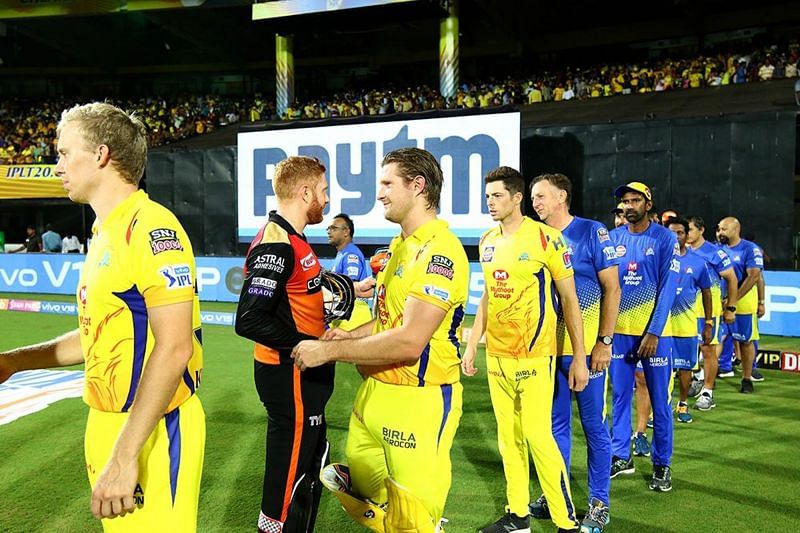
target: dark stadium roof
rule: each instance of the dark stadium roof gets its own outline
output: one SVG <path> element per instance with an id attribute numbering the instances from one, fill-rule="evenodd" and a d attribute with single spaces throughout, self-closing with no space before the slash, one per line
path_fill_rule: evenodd
<path id="1" fill-rule="evenodd" d="M 251 5 L 128 12 L 115 14 L 25 18 L 0 21 L 0 75 L 94 74 L 107 75 L 165 72 L 216 71 L 243 72 L 274 69 L 274 34 L 293 32 L 296 66 L 333 65 L 377 65 L 437 61 L 439 1 L 420 0 L 410 3 L 264 21 L 251 21 Z M 663 2 L 599 2 L 592 0 L 574 0 L 568 3 L 534 0 L 460 0 L 461 53 L 464 58 L 495 56 L 523 58 L 548 51 L 591 47 L 713 33 L 745 27 L 797 25 L 800 20 L 800 2 L 723 0 L 674 0 Z"/>

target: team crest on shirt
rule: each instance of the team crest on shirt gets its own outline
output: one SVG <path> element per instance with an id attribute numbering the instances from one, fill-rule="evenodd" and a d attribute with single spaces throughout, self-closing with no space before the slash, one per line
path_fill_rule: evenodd
<path id="1" fill-rule="evenodd" d="M 484 248 L 483 253 L 481 258 L 481 262 L 492 262 L 495 247 L 493 246 L 488 246 Z"/>
<path id="2" fill-rule="evenodd" d="M 170 251 L 183 251 L 184 249 L 177 235 L 176 231 L 165 228 L 159 228 L 149 232 L 149 241 L 153 255 L 157 255 L 163 252 Z"/>
<path id="3" fill-rule="evenodd" d="M 562 255 L 562 257 L 564 265 L 567 269 L 571 269 L 572 267 L 571 259 L 571 255 L 567 249 Z"/>
<path id="4" fill-rule="evenodd" d="M 191 270 L 189 266 L 185 264 L 180 264 L 176 265 L 167 265 L 158 271 L 166 279 L 166 288 L 172 290 L 192 286 L 192 281 Z"/>
<path id="5" fill-rule="evenodd" d="M 610 240 L 609 231 L 605 228 L 598 228 L 597 233 L 598 239 L 600 243 L 605 242 Z"/>

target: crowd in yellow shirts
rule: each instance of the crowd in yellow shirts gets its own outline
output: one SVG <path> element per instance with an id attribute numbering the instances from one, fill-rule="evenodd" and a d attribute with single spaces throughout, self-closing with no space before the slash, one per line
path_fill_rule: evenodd
<path id="1" fill-rule="evenodd" d="M 797 77 L 800 44 L 795 40 L 787 45 L 754 50 L 746 54 L 726 53 L 621 65 L 607 64 L 576 68 L 565 66 L 550 70 L 541 70 L 524 77 L 510 77 L 462 83 L 453 97 L 445 98 L 434 88 L 424 85 L 341 92 L 329 97 L 295 101 L 278 117 L 274 99 L 255 94 L 236 97 L 213 95 L 183 95 L 175 97 L 149 97 L 132 100 L 109 98 L 109 102 L 135 112 L 147 126 L 149 146 L 160 146 L 210 132 L 235 123 L 274 120 L 322 119 L 419 112 L 432 110 L 486 108 L 507 105 L 522 105 L 556 101 L 579 100 L 624 95 L 728 85 Z M 62 110 L 78 103 L 77 99 L 34 101 L 7 99 L 0 103 L 0 164 L 52 163 L 54 159 L 55 127 Z"/>

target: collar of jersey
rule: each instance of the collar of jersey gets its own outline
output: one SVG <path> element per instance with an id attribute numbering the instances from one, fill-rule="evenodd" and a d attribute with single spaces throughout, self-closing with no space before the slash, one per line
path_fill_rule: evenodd
<path id="1" fill-rule="evenodd" d="M 98 233 L 101 229 L 110 228 L 127 217 L 125 216 L 132 211 L 140 202 L 148 198 L 148 195 L 141 189 L 130 195 L 124 200 L 112 209 L 112 210 L 108 217 L 102 222 L 102 226 L 98 225 L 96 220 L 93 226 L 93 233 Z"/>
<path id="2" fill-rule="evenodd" d="M 299 234 L 294 228 L 287 220 L 277 213 L 278 212 L 274 210 L 269 212 L 269 221 L 274 222 L 286 231 L 290 235 L 296 235 L 305 240 L 305 236 L 303 234 Z"/>
<path id="3" fill-rule="evenodd" d="M 435 218 L 418 227 L 407 239 L 414 239 L 423 242 L 429 239 L 433 234 L 448 228 L 448 223 L 444 220 Z"/>

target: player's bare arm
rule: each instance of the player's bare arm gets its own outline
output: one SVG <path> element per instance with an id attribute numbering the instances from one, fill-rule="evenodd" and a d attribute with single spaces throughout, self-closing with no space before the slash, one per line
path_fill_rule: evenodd
<path id="1" fill-rule="evenodd" d="M 560 280 L 553 280 L 562 306 L 565 323 L 573 348 L 574 355 L 569 371 L 569 381 L 570 389 L 580 393 L 588 383 L 588 368 L 586 364 L 586 359 L 582 318 L 575 287 L 574 278 L 571 276 Z"/>
<path id="2" fill-rule="evenodd" d="M 292 353 L 295 363 L 302 369 L 311 368 L 333 361 L 347 362 L 362 365 L 382 365 L 394 363 L 408 363 L 416 361 L 448 312 L 439 306 L 411 297 L 406 300 L 404 308 L 402 325 L 379 333 L 361 338 L 331 341 L 302 341 L 294 349 Z"/>
<path id="3" fill-rule="evenodd" d="M 702 343 L 707 346 L 711 344 L 712 330 L 712 319 L 713 313 L 711 289 L 702 288 L 701 293 L 702 303 L 704 311 L 705 322 L 701 337 L 702 337 Z"/>
<path id="4" fill-rule="evenodd" d="M 356 339 L 370 335 L 374 328 L 375 321 L 374 319 L 352 330 L 347 331 L 340 328 L 332 328 L 325 331 L 320 340 L 333 340 Z"/>
<path id="5" fill-rule="evenodd" d="M 733 323 L 735 319 L 735 313 L 726 309 L 727 306 L 736 306 L 736 302 L 738 301 L 739 287 L 737 278 L 733 269 L 729 267 L 729 269 L 721 273 L 721 277 L 727 282 L 727 298 L 723 308 L 723 318 L 726 323 Z"/>
<path id="6" fill-rule="evenodd" d="M 117 439 L 110 458 L 97 480 L 92 493 L 92 513 L 97 518 L 110 518 L 123 515 L 135 509 L 133 495 L 139 474 L 138 457 L 143 446 L 169 405 L 193 352 L 192 329 L 192 301 L 148 308 L 148 317 L 155 341 L 153 350 L 143 371 L 140 383 L 126 423 Z"/>
<path id="7" fill-rule="evenodd" d="M 759 280 L 762 276 L 761 269 L 757 268 L 747 268 L 747 276 L 738 289 L 738 294 L 746 295 L 754 286 L 756 286 Z M 733 305 L 729 303 L 728 305 Z"/>
<path id="8" fill-rule="evenodd" d="M 470 336 L 461 360 L 461 369 L 465 376 L 473 376 L 478 372 L 478 368 L 474 366 L 474 363 L 477 350 L 477 346 L 486 329 L 488 312 L 488 294 L 484 291 L 478 306 Z"/>
<path id="9" fill-rule="evenodd" d="M 757 293 L 758 299 L 757 314 L 758 318 L 762 318 L 765 313 L 765 283 L 764 278 L 762 273 L 759 277 L 757 285 Z"/>
<path id="10" fill-rule="evenodd" d="M 4 382 L 17 372 L 27 370 L 61 367 L 79 364 L 84 362 L 80 341 L 79 330 L 76 329 L 54 339 L 39 344 L 22 347 L 9 351 L 0 353 L 0 383 Z"/>
<path id="11" fill-rule="evenodd" d="M 619 285 L 618 268 L 617 265 L 598 271 L 598 279 L 602 290 L 598 337 L 608 336 L 612 338 L 617 320 L 621 295 L 621 290 Z M 604 370 L 609 367 L 611 359 L 611 346 L 603 343 L 597 339 L 592 349 L 591 356 L 591 369 L 596 372 Z"/>

